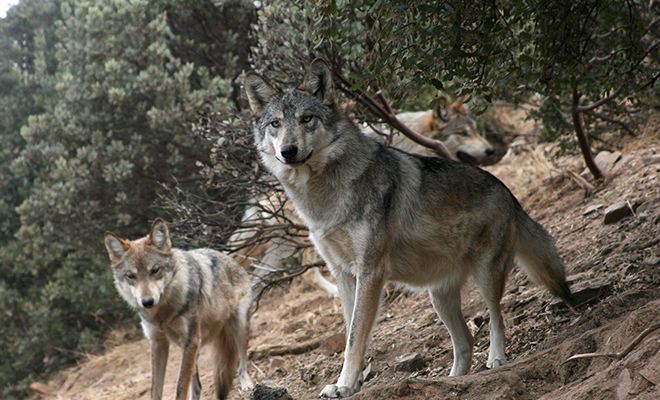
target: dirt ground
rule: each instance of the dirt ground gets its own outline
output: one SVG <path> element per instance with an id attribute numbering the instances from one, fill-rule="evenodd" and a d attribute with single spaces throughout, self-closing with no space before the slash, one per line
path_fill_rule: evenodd
<path id="1" fill-rule="evenodd" d="M 660 318 L 660 162 L 653 162 L 660 158 L 660 114 L 652 114 L 637 137 L 618 140 L 622 159 L 610 166 L 606 177 L 589 197 L 563 171 L 583 172 L 584 164 L 579 156 L 550 157 L 558 151 L 554 146 L 522 143 L 499 163 L 486 168 L 506 183 L 520 200 L 524 208 L 555 237 L 573 289 L 584 301 L 572 311 L 560 305 L 543 289 L 532 283 L 517 267 L 510 275 L 503 304 L 506 327 L 508 365 L 491 370 L 485 368 L 488 349 L 488 313 L 475 285 L 470 282 L 463 290 L 463 311 L 477 339 L 471 375 L 455 378 L 447 377 L 453 360 L 449 334 L 437 318 L 426 294 L 388 286 L 365 364 L 380 371 L 368 379 L 354 399 L 423 399 L 428 398 L 483 399 L 660 399 L 660 330 L 650 335 L 621 360 L 594 358 L 565 362 L 570 355 L 592 352 L 618 352 L 627 346 L 633 338 Z M 324 386 L 337 380 L 343 358 L 341 342 L 335 335 L 344 332 L 340 303 L 302 281 L 294 281 L 290 286 L 270 291 L 253 317 L 250 345 L 249 373 L 258 384 L 285 387 L 294 399 L 315 399 Z M 52 393 L 41 397 L 51 399 L 148 399 L 150 386 L 150 347 L 137 328 L 113 332 L 106 354 L 93 356 L 76 366 L 55 375 L 48 384 Z M 603 210 L 618 202 L 627 202 L 636 212 L 612 224 L 604 224 Z M 181 352 L 172 349 L 166 380 L 165 398 L 173 398 Z M 205 355 L 199 357 L 203 399 L 214 399 L 209 364 Z M 396 358 L 417 352 L 424 360 L 414 372 L 395 370 Z M 230 399 L 250 399 L 249 392 L 241 392 L 236 380 Z M 297 354 L 272 355 L 284 350 Z"/>

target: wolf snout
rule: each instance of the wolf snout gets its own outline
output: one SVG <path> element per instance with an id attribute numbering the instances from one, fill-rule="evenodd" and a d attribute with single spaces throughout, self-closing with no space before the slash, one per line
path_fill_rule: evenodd
<path id="1" fill-rule="evenodd" d="M 493 147 L 489 147 L 485 150 L 485 154 L 488 156 L 493 155 L 495 153 L 495 149 Z"/>
<path id="2" fill-rule="evenodd" d="M 144 308 L 150 308 L 154 306 L 155 302 L 154 298 L 147 298 L 141 300 L 141 303 Z"/>
<path id="3" fill-rule="evenodd" d="M 298 153 L 298 149 L 297 146 L 293 145 L 285 145 L 287 146 L 283 146 L 280 150 L 280 153 L 284 159 L 288 162 L 295 161 L 295 159 Z"/>

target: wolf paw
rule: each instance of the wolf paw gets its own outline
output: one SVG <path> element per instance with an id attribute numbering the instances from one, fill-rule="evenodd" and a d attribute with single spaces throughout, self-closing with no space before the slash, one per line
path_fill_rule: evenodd
<path id="1" fill-rule="evenodd" d="M 245 391 L 252 390 L 255 386 L 249 376 L 245 377 L 241 377 L 240 381 L 241 391 Z"/>
<path id="2" fill-rule="evenodd" d="M 485 366 L 490 369 L 499 367 L 504 365 L 508 363 L 508 361 L 504 358 L 495 358 L 497 359 L 489 360 L 487 361 L 487 365 Z"/>
<path id="3" fill-rule="evenodd" d="M 327 385 L 320 394 L 319 397 L 326 398 L 343 398 L 348 397 L 358 392 L 358 390 L 347 386 Z"/>

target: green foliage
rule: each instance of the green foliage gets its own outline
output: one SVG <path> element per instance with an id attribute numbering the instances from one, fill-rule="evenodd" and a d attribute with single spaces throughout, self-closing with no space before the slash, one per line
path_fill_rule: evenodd
<path id="1" fill-rule="evenodd" d="M 539 94 L 552 103 L 553 107 L 545 107 L 551 114 L 539 113 L 550 131 L 564 132 L 565 115 L 570 105 L 577 78 L 581 78 L 578 89 L 583 95 L 583 104 L 599 100 L 622 86 L 622 96 L 604 112 L 617 117 L 617 105 L 625 102 L 627 96 L 652 99 L 654 95 L 645 85 L 657 78 L 658 52 L 649 50 L 660 38 L 658 24 L 651 24 L 660 9 L 657 4 L 639 1 L 599 0 L 564 1 L 510 0 L 483 2 L 389 0 L 370 2 L 359 0 L 337 0 L 311 3 L 299 0 L 291 7 L 274 2 L 265 6 L 260 16 L 261 30 L 259 57 L 264 58 L 256 65 L 265 65 L 268 70 L 275 69 L 289 76 L 288 68 L 297 68 L 318 55 L 328 60 L 335 71 L 348 78 L 351 84 L 341 88 L 344 92 L 379 87 L 392 99 L 414 99 L 421 88 L 429 87 L 450 92 L 478 96 L 490 102 L 495 98 L 526 102 L 532 94 Z M 274 60 L 290 59 L 284 66 Z"/>
<path id="2" fill-rule="evenodd" d="M 159 204 L 159 195 L 166 186 L 177 185 L 199 193 L 200 172 L 197 163 L 208 159 L 208 144 L 190 132 L 190 124 L 211 111 L 227 112 L 235 108 L 233 79 L 246 62 L 246 35 L 255 7 L 247 1 L 234 0 L 216 4 L 210 1 L 160 0 L 116 0 L 105 2 L 78 0 L 60 2 L 24 0 L 0 21 L 0 76 L 3 84 L 0 101 L 0 118 L 0 132 L 1 153 L 0 166 L 0 219 L 0 307 L 0 336 L 7 339 L 0 343 L 0 398 L 22 397 L 31 379 L 71 361 L 98 345 L 106 328 L 120 320 L 132 321 L 136 318 L 117 296 L 102 238 L 104 230 L 112 230 L 125 237 L 135 238 L 146 234 L 151 220 L 158 216 L 171 217 Z M 201 29 L 194 21 L 207 21 Z"/>

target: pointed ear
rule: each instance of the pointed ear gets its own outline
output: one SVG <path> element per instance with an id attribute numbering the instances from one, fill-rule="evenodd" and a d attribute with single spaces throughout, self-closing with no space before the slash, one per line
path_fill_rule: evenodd
<path id="1" fill-rule="evenodd" d="M 110 231 L 107 231 L 104 236 L 104 242 L 110 258 L 113 265 L 119 262 L 123 256 L 125 252 L 129 250 L 129 246 L 126 241 L 118 237 Z"/>
<path id="2" fill-rule="evenodd" d="M 169 232 L 166 223 L 161 218 L 157 218 L 153 223 L 152 227 L 147 240 L 147 244 L 156 247 L 159 251 L 169 252 L 171 249 L 171 242 L 169 236 Z"/>
<path id="3" fill-rule="evenodd" d="M 318 58 L 313 61 L 308 70 L 302 83 L 298 89 L 309 93 L 330 104 L 334 104 L 335 100 L 334 86 L 332 78 L 332 74 L 328 66 L 324 60 Z"/>
<path id="4" fill-rule="evenodd" d="M 273 96 L 282 93 L 265 79 L 258 74 L 250 71 L 246 75 L 244 86 L 252 110 L 255 114 L 259 114 L 270 100 Z"/>
<path id="5" fill-rule="evenodd" d="M 434 119 L 439 120 L 444 122 L 448 122 L 447 109 L 448 99 L 444 96 L 437 97 L 435 106 L 433 112 Z"/>
<path id="6" fill-rule="evenodd" d="M 463 96 L 459 96 L 456 100 L 449 108 L 450 110 L 455 112 L 458 113 L 464 113 L 464 109 L 463 109 L 462 105 L 465 99 L 465 98 L 464 94 Z"/>

